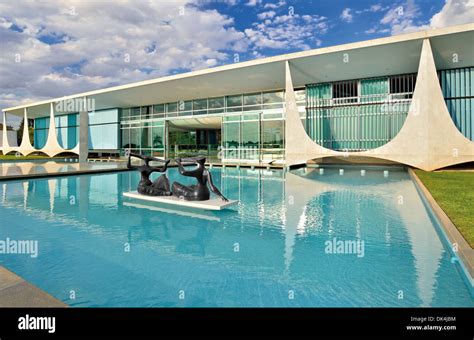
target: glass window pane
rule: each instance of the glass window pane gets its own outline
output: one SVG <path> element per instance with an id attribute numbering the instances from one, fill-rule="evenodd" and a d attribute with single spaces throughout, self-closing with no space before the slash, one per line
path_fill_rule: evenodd
<path id="1" fill-rule="evenodd" d="M 179 111 L 178 116 L 189 116 L 193 114 L 193 112 L 191 111 L 186 111 L 182 112 L 180 112 Z"/>
<path id="2" fill-rule="evenodd" d="M 158 113 L 164 113 L 165 111 L 165 105 L 163 104 L 158 104 L 153 106 L 153 111 L 155 114 Z"/>
<path id="3" fill-rule="evenodd" d="M 283 98 L 283 91 L 278 91 L 274 92 L 271 92 L 263 93 L 263 103 L 280 103 L 284 101 Z"/>
<path id="4" fill-rule="evenodd" d="M 252 106 L 245 106 L 243 107 L 243 111 L 259 111 L 263 108 L 262 107 L 261 105 L 256 105 Z"/>
<path id="5" fill-rule="evenodd" d="M 176 103 L 170 103 L 166 104 L 167 108 L 167 111 L 168 113 L 173 112 L 177 112 L 178 106 L 179 105 L 175 102 Z"/>
<path id="6" fill-rule="evenodd" d="M 129 148 L 134 149 L 138 149 L 140 148 L 141 140 L 141 128 L 133 128 L 131 129 L 130 130 L 130 143 Z"/>
<path id="7" fill-rule="evenodd" d="M 226 111 L 227 112 L 242 112 L 242 107 L 235 107 L 231 108 L 227 108 Z"/>
<path id="8" fill-rule="evenodd" d="M 121 120 L 128 120 L 130 116 L 130 110 L 128 107 L 127 109 L 123 109 L 121 115 Z"/>
<path id="9" fill-rule="evenodd" d="M 222 113 L 224 112 L 224 108 L 219 108 L 221 109 L 213 109 L 208 111 L 209 114 L 213 114 Z"/>
<path id="10" fill-rule="evenodd" d="M 218 97 L 216 98 L 209 98 L 208 103 L 210 109 L 217 108 L 223 108 L 225 104 L 225 102 L 224 97 Z"/>
<path id="11" fill-rule="evenodd" d="M 241 142 L 242 146 L 250 148 L 258 148 L 259 140 L 259 122 L 257 121 L 252 121 L 248 122 L 242 122 L 242 140 Z"/>
<path id="12" fill-rule="evenodd" d="M 150 133 L 150 129 L 148 125 L 149 125 L 148 123 L 144 123 L 144 127 L 142 128 L 141 135 L 141 148 L 143 149 L 147 149 L 151 148 Z"/>
<path id="13" fill-rule="evenodd" d="M 244 105 L 256 105 L 261 104 L 261 94 L 259 93 L 255 94 L 248 94 L 244 95 Z"/>
<path id="14" fill-rule="evenodd" d="M 236 115 L 234 116 L 224 116 L 224 122 L 239 121 L 241 120 L 241 116 L 240 115 Z"/>
<path id="15" fill-rule="evenodd" d="M 191 111 L 193 109 L 193 105 L 192 101 L 180 101 L 179 103 L 178 101 L 179 110 L 180 112 L 185 111 Z"/>
<path id="16" fill-rule="evenodd" d="M 242 115 L 242 119 L 243 121 L 246 120 L 259 120 L 259 114 L 244 114 L 246 115 Z"/>
<path id="17" fill-rule="evenodd" d="M 227 106 L 229 107 L 242 106 L 242 95 L 236 95 L 232 96 L 227 96 Z"/>
<path id="18" fill-rule="evenodd" d="M 306 92 L 305 89 L 301 89 L 303 90 L 299 90 L 295 91 L 296 102 L 297 101 L 305 101 L 306 96 Z"/>
<path id="19" fill-rule="evenodd" d="M 265 110 L 276 109 L 283 108 L 283 103 L 278 103 L 280 104 L 271 104 L 263 105 L 263 109 Z"/>
<path id="20" fill-rule="evenodd" d="M 358 87 L 357 84 L 359 83 L 356 80 L 352 81 L 348 81 L 333 83 L 333 98 L 341 98 L 356 97 L 357 95 Z"/>
<path id="21" fill-rule="evenodd" d="M 134 117 L 135 118 L 140 116 L 140 107 L 134 107 L 136 108 L 132 108 L 131 111 L 131 117 Z"/>
<path id="22" fill-rule="evenodd" d="M 238 122 L 234 123 L 226 123 L 223 125 L 224 131 L 224 135 L 223 142 L 224 148 L 230 148 L 234 147 L 235 148 L 239 147 L 240 137 L 240 124 L 241 123 Z"/>
<path id="23" fill-rule="evenodd" d="M 164 147 L 164 142 L 163 144 L 164 138 L 164 127 L 158 127 L 156 126 L 152 128 L 152 138 L 153 148 L 156 149 L 160 149 Z"/>
<path id="24" fill-rule="evenodd" d="M 150 117 L 150 114 L 151 106 L 143 106 L 145 107 L 141 107 L 141 117 L 142 119 L 146 119 Z"/>
<path id="25" fill-rule="evenodd" d="M 276 120 L 274 121 L 262 121 L 262 131 L 263 129 L 262 138 L 262 148 L 284 148 L 284 124 L 283 120 Z"/>
<path id="26" fill-rule="evenodd" d="M 201 99 L 197 100 L 194 100 L 193 105 L 193 107 L 194 111 L 205 110 L 207 109 L 207 99 Z"/>

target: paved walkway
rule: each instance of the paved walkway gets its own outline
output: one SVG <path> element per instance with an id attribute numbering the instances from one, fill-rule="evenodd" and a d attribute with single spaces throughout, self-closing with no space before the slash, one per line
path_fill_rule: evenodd
<path id="1" fill-rule="evenodd" d="M 64 303 L 26 281 L 20 277 L 8 270 L 4 267 L 0 266 L 0 307 L 68 307 Z"/>

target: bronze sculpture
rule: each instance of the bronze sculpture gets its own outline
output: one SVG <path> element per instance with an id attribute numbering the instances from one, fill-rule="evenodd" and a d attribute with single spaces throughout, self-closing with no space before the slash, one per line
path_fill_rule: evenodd
<path id="1" fill-rule="evenodd" d="M 169 164 L 170 160 L 162 160 L 157 158 L 131 153 L 130 152 L 128 159 L 127 168 L 132 169 L 138 170 L 141 174 L 141 179 L 138 185 L 137 189 L 138 193 L 149 196 L 171 196 L 172 194 L 170 187 L 169 181 L 165 173 Z M 135 157 L 143 160 L 145 164 L 140 166 L 133 166 L 131 163 L 131 157 Z M 149 178 L 153 172 L 159 172 L 163 174 L 153 182 Z M 163 163 L 163 166 L 155 167 L 149 165 L 150 161 L 155 161 Z"/>
<path id="2" fill-rule="evenodd" d="M 178 158 L 175 160 L 178 165 L 180 174 L 184 176 L 195 177 L 197 181 L 197 185 L 186 186 L 175 181 L 172 186 L 172 191 L 175 196 L 190 201 L 204 201 L 210 199 L 210 192 L 206 182 L 209 182 L 210 190 L 226 202 L 229 200 L 221 194 L 217 187 L 213 183 L 211 174 L 204 165 L 206 158 L 204 157 L 193 157 L 191 158 Z M 194 170 L 187 170 L 183 167 L 188 165 L 198 165 Z M 183 162 L 190 162 L 190 164 L 183 164 Z"/>

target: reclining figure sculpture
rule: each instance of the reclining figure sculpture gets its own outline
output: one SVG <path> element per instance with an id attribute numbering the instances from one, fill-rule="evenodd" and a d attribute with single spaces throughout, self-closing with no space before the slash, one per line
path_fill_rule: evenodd
<path id="1" fill-rule="evenodd" d="M 209 182 L 210 190 L 226 202 L 229 200 L 221 194 L 217 187 L 213 184 L 211 173 L 206 169 L 205 164 L 206 157 L 194 157 L 190 158 L 179 158 L 175 160 L 178 165 L 180 174 L 184 176 L 194 177 L 198 180 L 196 185 L 186 186 L 175 181 L 172 186 L 172 191 L 174 195 L 189 201 L 202 201 L 209 200 L 210 196 L 210 192 L 206 182 Z M 188 165 L 198 165 L 195 169 L 187 171 L 184 167 Z M 183 166 L 183 162 L 191 162 Z"/>
<path id="2" fill-rule="evenodd" d="M 152 157 L 131 153 L 130 153 L 128 158 L 127 167 L 130 169 L 134 169 L 138 170 L 141 174 L 141 179 L 138 185 L 137 189 L 138 193 L 149 196 L 171 196 L 172 194 L 170 187 L 169 181 L 165 173 L 169 164 L 170 160 L 164 160 Z M 131 157 L 135 157 L 143 160 L 145 164 L 140 166 L 133 166 L 131 163 Z M 159 172 L 163 174 L 153 182 L 149 178 L 153 172 Z M 163 166 L 155 167 L 148 165 L 152 160 L 157 162 L 164 163 Z"/>

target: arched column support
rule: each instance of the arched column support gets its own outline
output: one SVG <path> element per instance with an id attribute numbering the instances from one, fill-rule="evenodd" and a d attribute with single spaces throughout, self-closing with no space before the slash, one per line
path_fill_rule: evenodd
<path id="1" fill-rule="evenodd" d="M 406 121 L 397 135 L 385 145 L 374 149 L 360 152 L 339 152 L 325 148 L 315 143 L 307 134 L 301 122 L 297 108 L 291 76 L 290 64 L 286 60 L 285 67 L 286 100 L 285 147 L 286 166 L 305 163 L 309 160 L 333 156 L 340 157 L 354 156 L 369 157 L 393 161 L 429 171 L 474 160 L 474 143 L 462 135 L 453 122 L 446 106 L 439 82 L 429 39 L 424 39 L 422 47 L 416 84 Z"/>
<path id="2" fill-rule="evenodd" d="M 28 121 L 27 112 L 27 108 L 24 108 L 24 118 L 23 116 L 24 122 L 21 143 L 18 149 L 18 150 L 22 155 L 26 156 L 36 151 L 34 147 L 32 146 L 31 141 L 29 135 Z"/>
<path id="3" fill-rule="evenodd" d="M 53 103 L 50 103 L 50 119 L 48 135 L 47 140 L 45 145 L 42 149 L 38 150 L 46 154 L 51 157 L 53 157 L 58 154 L 62 152 L 67 151 L 59 145 L 57 138 L 54 109 Z"/>
<path id="4" fill-rule="evenodd" d="M 9 151 L 8 152 L 9 147 L 7 135 L 6 118 L 6 113 L 4 112 L 2 112 L 3 125 L 2 128 L 2 151 L 3 155 L 6 155 Z"/>

